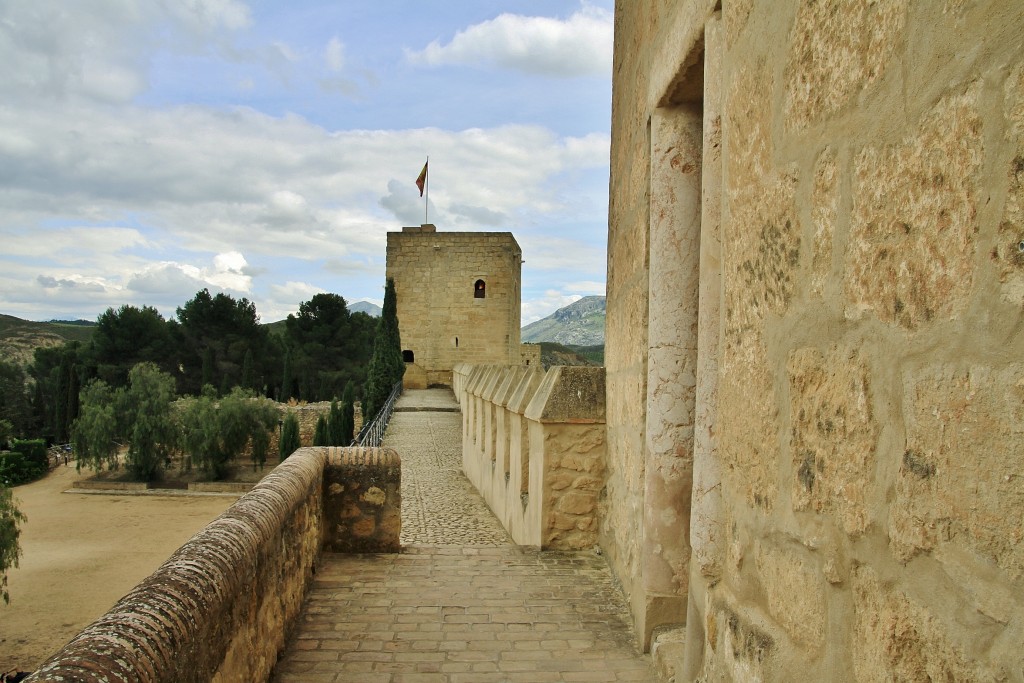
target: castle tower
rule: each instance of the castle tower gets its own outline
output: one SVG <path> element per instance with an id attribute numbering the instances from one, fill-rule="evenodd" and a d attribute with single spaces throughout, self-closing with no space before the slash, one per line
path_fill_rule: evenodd
<path id="1" fill-rule="evenodd" d="M 510 232 L 437 232 L 432 224 L 387 233 L 386 273 L 395 283 L 400 333 L 406 365 L 405 387 L 424 388 L 431 385 L 451 385 L 452 369 L 457 363 L 490 364 L 518 364 L 525 361 L 520 348 L 520 313 L 521 249 Z"/>

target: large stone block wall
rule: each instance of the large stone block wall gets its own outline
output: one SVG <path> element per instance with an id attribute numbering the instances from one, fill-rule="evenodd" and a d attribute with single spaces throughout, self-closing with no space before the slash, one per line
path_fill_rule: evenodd
<path id="1" fill-rule="evenodd" d="M 316 423 L 322 414 L 326 419 L 330 411 L 330 402 L 316 402 L 293 405 L 287 404 L 277 404 L 282 420 L 290 414 L 295 415 L 300 427 L 300 442 L 303 447 L 313 446 Z M 361 403 L 357 401 L 354 408 L 355 432 L 356 434 L 362 426 L 362 418 Z M 274 432 L 269 449 L 271 453 L 276 453 L 278 449 L 278 441 L 280 434 L 280 429 Z"/>
<path id="2" fill-rule="evenodd" d="M 383 519 L 377 526 L 376 551 L 397 550 L 398 531 L 392 520 L 400 517 L 400 498 L 396 495 L 398 455 L 387 449 L 336 448 L 305 448 L 298 450 L 220 516 L 179 549 L 162 566 L 40 667 L 27 681 L 80 681 L 84 682 L 135 681 L 178 683 L 217 681 L 267 681 L 290 628 L 300 611 L 323 547 L 334 549 L 346 545 L 345 533 L 351 533 L 362 549 L 374 534 L 359 532 L 359 519 Z M 358 499 L 341 506 L 333 505 L 340 489 L 355 491 Z"/>
<path id="3" fill-rule="evenodd" d="M 546 371 L 537 366 L 473 366 L 461 364 L 454 369 L 454 390 L 463 412 L 463 470 L 516 542 L 545 549 L 574 550 L 594 547 L 597 542 L 599 501 L 605 475 L 604 368 L 553 367 Z"/>
<path id="4" fill-rule="evenodd" d="M 437 232 L 427 225 L 427 229 L 409 228 L 387 234 L 387 276 L 395 280 L 398 318 L 403 349 L 413 352 L 415 385 L 452 384 L 452 368 L 458 363 L 483 364 L 491 363 L 516 364 L 522 363 L 520 341 L 520 285 L 522 253 L 512 234 L 505 232 Z M 477 280 L 485 283 L 485 297 L 474 296 Z"/>
<path id="5" fill-rule="evenodd" d="M 366 553 L 396 552 L 400 551 L 401 515 L 401 464 L 397 453 L 391 449 L 352 447 L 348 448 L 329 448 L 323 480 L 324 534 L 323 548 L 328 551 Z"/>
<path id="6" fill-rule="evenodd" d="M 608 477 L 600 539 L 629 597 L 638 625 L 685 623 L 685 642 L 675 666 L 679 680 L 1024 680 L 1024 477 L 1024 189 L 1024 16 L 1019 3 L 969 0 L 848 2 L 781 0 L 773 3 L 680 1 L 620 0 L 616 9 L 607 325 Z M 694 496 L 688 507 L 664 505 L 651 496 L 651 401 L 645 401 L 655 341 L 649 325 L 660 295 L 690 285 L 654 274 L 651 232 L 676 201 L 690 164 L 703 165 L 703 201 L 721 212 L 720 253 L 705 250 L 710 225 L 682 226 L 701 241 L 701 308 L 718 303 L 721 315 L 697 326 L 720 333 L 712 374 L 697 373 L 695 429 L 706 419 L 715 425 L 709 447 L 694 446 Z M 692 544 L 687 609 L 671 615 L 653 613 L 650 553 L 643 548 L 645 512 L 674 519 Z M 703 153 L 656 156 L 658 120 L 703 115 Z M 719 475 L 716 486 L 699 489 L 697 469 Z M 676 170 L 681 178 L 664 190 L 657 179 Z M 713 302 L 704 295 L 708 277 L 721 287 Z M 704 495 L 714 488 L 719 502 L 707 508 Z M 694 381 L 684 370 L 674 382 Z"/>

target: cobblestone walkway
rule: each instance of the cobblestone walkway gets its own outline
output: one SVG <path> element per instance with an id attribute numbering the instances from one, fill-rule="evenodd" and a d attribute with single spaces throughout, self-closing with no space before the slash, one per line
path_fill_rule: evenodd
<path id="1" fill-rule="evenodd" d="M 510 538 L 461 470 L 461 414 L 451 392 L 446 390 L 409 391 L 401 397 L 384 437 L 383 446 L 395 449 L 402 458 L 402 545 L 431 544 L 471 546 L 510 544 Z M 448 411 L 439 412 L 430 408 Z"/>
<path id="2" fill-rule="evenodd" d="M 515 547 L 461 471 L 461 414 L 450 411 L 455 402 L 448 390 L 411 391 L 402 397 L 385 437 L 385 445 L 396 449 L 403 459 L 403 553 L 385 555 L 323 555 L 302 615 L 273 679 L 276 683 L 327 682 L 446 683 L 656 681 L 648 659 L 633 647 L 626 607 L 602 558 L 591 552 L 569 553 L 545 552 Z"/>

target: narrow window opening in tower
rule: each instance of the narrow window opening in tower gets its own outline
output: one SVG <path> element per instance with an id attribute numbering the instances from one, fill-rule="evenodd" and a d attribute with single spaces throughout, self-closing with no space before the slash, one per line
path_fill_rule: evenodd
<path id="1" fill-rule="evenodd" d="M 457 349 L 459 346 L 459 338 L 457 337 L 455 337 L 454 344 Z"/>
<path id="2" fill-rule="evenodd" d="M 482 279 L 478 279 L 475 283 L 474 288 L 474 298 L 485 298 L 486 294 L 486 283 Z"/>

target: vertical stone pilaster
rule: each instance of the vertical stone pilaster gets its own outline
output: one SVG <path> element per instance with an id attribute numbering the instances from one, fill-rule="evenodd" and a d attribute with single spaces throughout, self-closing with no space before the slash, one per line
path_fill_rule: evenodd
<path id="1" fill-rule="evenodd" d="M 651 167 L 649 279 L 650 283 L 646 428 L 646 461 L 644 489 L 644 537 L 642 563 L 646 608 L 642 636 L 644 648 L 648 647 L 652 630 L 664 624 L 684 623 L 689 572 L 689 521 L 693 466 L 693 431 L 697 368 L 698 284 L 700 264 L 702 137 L 702 113 L 698 103 L 656 109 L 651 120 Z"/>
<path id="2" fill-rule="evenodd" d="M 693 486 L 691 510 L 690 540 L 693 565 L 690 570 L 689 602 L 682 675 L 683 680 L 694 680 L 698 675 L 703 657 L 705 589 L 721 576 L 723 539 L 721 512 L 721 478 L 716 427 L 722 315 L 722 248 L 721 244 L 723 167 L 722 132 L 722 61 L 724 46 L 721 13 L 716 13 L 705 25 L 701 226 L 700 243 L 700 272 L 697 353 L 697 378 L 695 402 Z"/>

